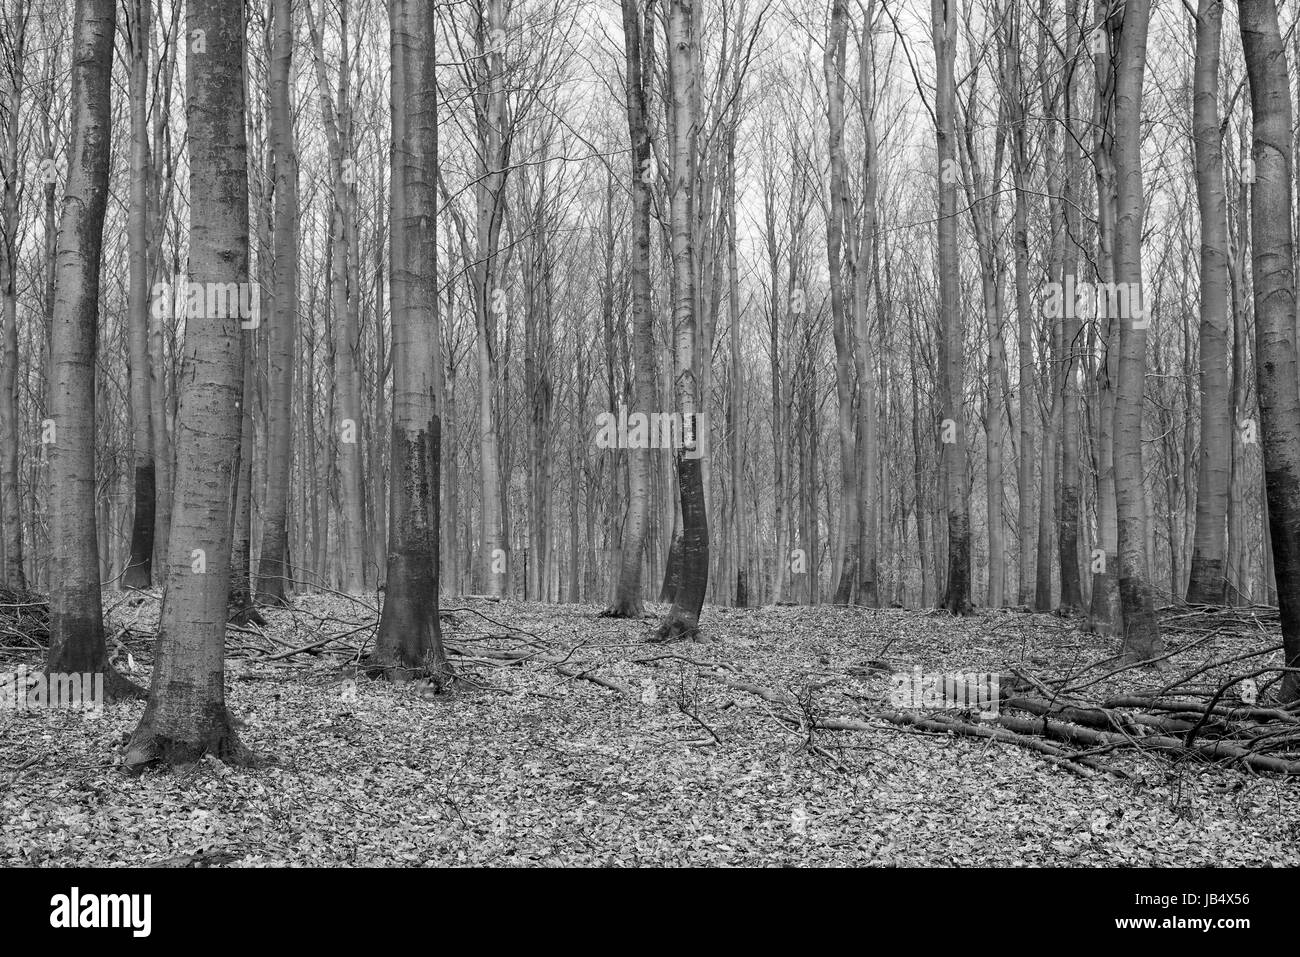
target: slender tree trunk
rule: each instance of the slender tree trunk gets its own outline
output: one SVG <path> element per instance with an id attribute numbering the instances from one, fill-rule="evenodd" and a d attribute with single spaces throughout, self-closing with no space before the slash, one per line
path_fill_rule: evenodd
<path id="1" fill-rule="evenodd" d="M 1018 572 L 1017 605 L 1028 607 L 1034 601 L 1034 463 L 1033 396 L 1034 374 L 1033 340 L 1034 336 L 1029 274 L 1028 225 L 1028 186 L 1029 172 L 1024 85 L 1020 67 L 1021 5 L 1017 3 L 1011 12 L 1012 26 L 1007 43 L 1008 106 L 1012 122 L 1012 170 L 1015 193 L 1013 217 L 1014 277 L 1017 324 L 1017 391 L 1020 441 L 1017 463 L 1017 530 Z"/>
<path id="2" fill-rule="evenodd" d="M 501 503 L 500 442 L 494 404 L 499 378 L 497 352 L 497 317 L 505 318 L 505 290 L 495 285 L 499 280 L 497 258 L 503 209 L 507 158 L 504 136 L 505 112 L 505 84 L 501 38 L 506 34 L 501 0 L 483 0 L 475 28 L 481 67 L 482 92 L 476 94 L 478 173 L 475 184 L 477 261 L 474 265 L 478 349 L 477 353 L 481 487 L 480 536 L 480 566 L 485 594 L 505 596 L 510 575 L 508 549 Z"/>
<path id="3" fill-rule="evenodd" d="M 108 664 L 103 628 L 95 490 L 96 361 L 102 239 L 108 193 L 111 150 L 111 73 L 116 11 L 116 0 L 78 0 L 75 15 L 71 100 L 72 120 L 71 158 L 58 233 L 51 357 L 52 373 L 48 412 L 52 430 L 43 435 L 49 442 L 51 552 L 49 673 L 104 673 L 108 698 L 136 696 L 141 692 Z"/>
<path id="4" fill-rule="evenodd" d="M 837 553 L 840 557 L 838 582 L 834 595 L 835 604 L 849 604 L 858 574 L 858 498 L 852 379 L 854 365 L 843 282 L 843 243 L 844 225 L 851 215 L 851 201 L 846 189 L 843 138 L 847 24 L 843 0 L 833 0 L 823 66 L 824 77 L 827 87 L 828 147 L 830 171 L 826 221 L 829 277 L 834 345 L 840 455 L 841 505 Z"/>
<path id="5" fill-rule="evenodd" d="M 876 371 L 877 354 L 873 351 L 868 322 L 869 275 L 877 262 L 876 215 L 878 163 L 875 127 L 875 66 L 873 52 L 873 19 L 876 7 L 872 1 L 864 14 L 859 61 L 859 98 L 864 140 L 862 167 L 862 212 L 858 223 L 852 269 L 854 285 L 853 296 L 855 328 L 855 368 L 857 383 L 858 518 L 859 525 L 857 604 L 872 607 L 880 606 L 878 585 L 879 493 L 879 465 Z M 876 299 L 878 307 L 882 300 L 877 276 Z"/>
<path id="6" fill-rule="evenodd" d="M 130 182 L 128 212 L 129 277 L 128 286 L 129 391 L 134 491 L 134 506 L 129 559 L 121 580 L 121 588 L 146 588 L 151 584 L 155 525 L 155 474 L 149 346 L 150 307 L 148 301 L 149 270 L 147 224 L 150 169 L 148 117 L 149 60 L 151 0 L 129 0 L 127 29 L 129 66 L 128 81 L 130 108 Z"/>
<path id="7" fill-rule="evenodd" d="M 347 110 L 349 74 L 346 1 L 340 7 L 342 17 L 339 104 L 337 108 L 326 75 L 322 36 L 308 2 L 305 6 L 314 48 L 320 105 L 329 157 L 333 195 L 330 224 L 330 281 L 333 340 L 333 441 L 339 480 L 339 560 L 341 567 L 341 590 L 356 594 L 364 589 L 364 502 L 362 489 L 361 428 L 362 423 L 359 378 L 356 353 L 358 345 L 357 289 L 350 289 L 351 223 L 350 179 L 354 178 L 355 160 L 346 154 L 351 144 L 346 140 L 347 127 L 340 131 L 339 112 Z"/>
<path id="8" fill-rule="evenodd" d="M 1061 326 L 1061 357 L 1060 503 L 1056 518 L 1060 575 L 1060 610 L 1071 615 L 1083 609 L 1078 543 L 1080 516 L 1080 440 L 1081 416 L 1078 371 L 1080 359 L 1081 321 L 1075 309 L 1064 310 Z M 1064 130 L 1062 140 L 1062 197 L 1064 233 L 1061 242 L 1061 279 L 1063 288 L 1072 289 L 1077 285 L 1081 227 L 1078 184 L 1080 148 L 1074 117 L 1076 99 L 1075 58 L 1065 64 L 1064 92 Z M 1078 23 L 1077 0 L 1066 3 L 1067 50 L 1078 50 L 1083 42 Z"/>
<path id="9" fill-rule="evenodd" d="M 625 90 L 632 165 L 631 172 L 632 207 L 631 280 L 635 404 L 638 411 L 648 415 L 654 409 L 653 326 L 650 278 L 650 224 L 653 165 L 646 113 L 648 75 L 653 73 L 654 0 L 648 0 L 644 17 L 638 12 L 637 0 L 622 0 L 626 61 Z M 642 613 L 642 567 L 648 526 L 650 487 L 650 449 L 643 447 L 628 450 L 629 498 L 622 534 L 621 561 L 614 594 L 604 614 L 614 617 L 639 618 Z"/>
<path id="10" fill-rule="evenodd" d="M 1226 601 L 1226 523 L 1232 460 L 1223 453 L 1233 442 L 1229 403 L 1228 336 L 1228 222 L 1222 151 L 1219 132 L 1218 85 L 1223 0 L 1198 0 L 1193 118 L 1197 191 L 1201 223 L 1200 270 L 1200 337 L 1201 431 L 1196 496 L 1195 534 L 1187 601 L 1219 605 Z"/>
<path id="11" fill-rule="evenodd" d="M 959 260 L 957 250 L 957 203 L 954 64 L 957 34 L 955 0 L 931 0 L 932 22 L 937 67 L 936 104 L 937 182 L 939 201 L 937 229 L 941 327 L 940 340 L 940 430 L 942 448 L 944 501 L 948 524 L 948 574 L 942 607 L 955 614 L 971 613 L 971 537 L 969 507 L 969 482 L 963 408 L 964 356 L 963 328 L 959 308 Z"/>
<path id="12" fill-rule="evenodd" d="M 1117 583 L 1118 553 L 1114 430 L 1119 358 L 1118 322 L 1099 303 L 1097 320 L 1100 331 L 1102 359 L 1098 366 L 1097 439 L 1097 540 L 1091 563 L 1093 574 L 1089 619 L 1090 630 L 1103 635 L 1114 636 L 1122 633 L 1122 608 Z M 1116 222 L 1116 183 L 1113 146 L 1115 115 L 1113 72 L 1109 53 L 1112 41 L 1111 8 L 1108 0 L 1096 0 L 1100 53 L 1095 57 L 1096 93 L 1093 150 L 1097 195 L 1097 283 L 1108 288 L 1113 281 Z"/>
<path id="13" fill-rule="evenodd" d="M 291 98 L 293 46 L 293 0 L 273 0 L 271 11 L 271 37 L 269 135 L 272 154 L 274 218 L 272 230 L 273 290 L 267 337 L 266 500 L 262 509 L 262 535 L 257 584 L 259 599 L 270 604 L 284 604 L 293 575 L 288 563 L 288 507 L 292 462 L 292 418 L 293 374 L 297 345 L 298 277 L 297 246 L 298 218 L 298 166 L 294 137 Z M 302 563 L 307 553 L 303 549 L 297 560 Z M 305 524 L 307 515 L 298 517 Z"/>
<path id="14" fill-rule="evenodd" d="M 11 14 L 6 10 L 13 60 L 5 64 L 8 80 L 0 159 L 0 188 L 4 192 L 0 201 L 0 527 L 3 533 L 0 537 L 0 585 L 21 595 L 28 589 L 23 560 L 23 538 L 19 491 L 19 437 L 17 292 L 19 207 L 18 198 L 20 155 L 19 148 L 27 27 L 31 10 L 26 0 L 19 0 Z"/>

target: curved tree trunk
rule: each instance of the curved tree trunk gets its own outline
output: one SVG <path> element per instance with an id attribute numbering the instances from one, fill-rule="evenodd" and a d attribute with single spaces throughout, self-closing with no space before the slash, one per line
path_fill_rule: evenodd
<path id="1" fill-rule="evenodd" d="M 1118 551 L 1113 430 L 1119 354 L 1118 326 L 1108 313 L 1099 309 L 1098 320 L 1102 356 L 1097 375 L 1097 474 L 1096 505 L 1098 532 L 1092 563 L 1093 575 L 1088 628 L 1097 633 L 1110 636 L 1120 635 L 1122 628 L 1122 609 L 1117 585 Z M 1111 47 L 1110 0 L 1095 0 L 1103 48 L 1095 63 L 1096 89 L 1093 153 L 1097 195 L 1097 283 L 1108 284 L 1113 281 L 1116 216 L 1116 186 L 1112 144 L 1114 133 L 1114 89 L 1109 51 Z"/>
<path id="2" fill-rule="evenodd" d="M 102 238 L 108 193 L 111 150 L 111 72 L 117 0 L 78 0 L 73 41 L 71 160 L 58 231 L 51 355 L 52 372 L 48 412 L 52 427 L 49 449 L 50 497 L 50 640 L 46 669 L 52 673 L 104 673 L 107 697 L 137 696 L 141 691 L 108 665 L 103 629 L 98 540 L 95 513 L 95 388 Z"/>

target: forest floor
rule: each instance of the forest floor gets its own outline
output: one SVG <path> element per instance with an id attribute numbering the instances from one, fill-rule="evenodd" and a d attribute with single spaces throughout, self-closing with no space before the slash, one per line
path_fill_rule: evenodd
<path id="1" fill-rule="evenodd" d="M 449 694 L 350 677 L 349 663 L 373 636 L 374 601 L 309 594 L 289 609 L 264 611 L 269 625 L 231 633 L 227 697 L 242 740 L 262 761 L 245 769 L 210 759 L 174 772 L 123 773 L 124 743 L 142 715 L 143 702 L 109 705 L 100 713 L 0 710 L 0 866 L 693 865 L 1186 865 L 1299 865 L 1300 780 L 1132 750 L 1105 754 L 1106 764 L 1125 776 L 1075 773 L 1021 746 L 891 725 L 888 670 L 1031 672 L 1038 676 L 1105 676 L 1116 646 L 1058 617 L 999 611 L 958 620 L 936 612 L 825 607 L 705 608 L 703 643 L 647 644 L 655 622 L 599 619 L 597 607 L 448 599 L 443 631 L 460 676 Z M 105 593 L 106 617 L 115 664 L 147 686 L 158 595 Z M 1176 618 L 1165 630 L 1173 664 L 1183 669 L 1262 645 L 1273 624 L 1248 631 L 1179 633 Z M 1138 669 L 1102 679 L 1089 694 L 1158 690 L 1165 676 Z M 0 671 L 39 666 L 39 654 L 9 647 Z M 818 718 L 855 718 L 866 730 L 818 730 Z"/>

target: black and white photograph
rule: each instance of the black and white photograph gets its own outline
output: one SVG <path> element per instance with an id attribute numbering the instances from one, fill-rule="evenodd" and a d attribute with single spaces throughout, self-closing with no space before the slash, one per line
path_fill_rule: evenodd
<path id="1" fill-rule="evenodd" d="M 621 871 L 600 893 L 656 894 L 652 871 L 765 869 L 786 903 L 843 868 L 881 915 L 920 894 L 955 920 L 988 913 L 987 887 L 1069 901 L 1082 932 L 1112 941 L 1196 932 L 1224 948 L 1289 920 L 1254 889 L 1251 871 L 1300 866 L 1300 196 L 1300 0 L 0 0 L 0 919 L 87 941 L 182 940 L 192 895 L 340 893 L 339 905 L 408 894 L 413 869 L 492 870 L 520 896 L 548 893 L 527 871 Z M 953 868 L 978 876 L 974 892 L 934 884 Z"/>

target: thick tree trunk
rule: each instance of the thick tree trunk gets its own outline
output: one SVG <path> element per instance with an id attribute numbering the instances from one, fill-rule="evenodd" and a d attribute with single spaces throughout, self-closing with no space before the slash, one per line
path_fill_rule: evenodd
<path id="1" fill-rule="evenodd" d="M 1159 656 L 1163 647 L 1154 610 L 1154 595 L 1149 569 L 1146 508 L 1142 459 L 1142 435 L 1147 332 L 1154 297 L 1147 293 L 1142 284 L 1141 244 L 1144 203 L 1140 148 L 1140 119 L 1150 0 L 1126 0 L 1116 68 L 1114 162 L 1117 185 L 1117 210 L 1114 280 L 1119 288 L 1129 290 L 1127 311 L 1122 294 L 1109 297 L 1108 314 L 1119 324 L 1120 360 L 1114 419 L 1114 443 L 1118 544 L 1118 580 L 1124 624 L 1124 653 L 1137 661 Z"/>
<path id="2" fill-rule="evenodd" d="M 439 301 L 437 291 L 437 163 L 436 8 L 419 0 L 389 0 L 392 69 L 391 242 L 390 276 L 394 386 L 391 443 L 390 530 L 386 595 L 375 649 L 368 661 L 391 678 L 429 676 L 437 689 L 443 688 L 452 674 L 442 646 L 439 616 L 440 435 L 441 421 L 435 378 L 438 356 Z"/>
<path id="3" fill-rule="evenodd" d="M 1198 0 L 1193 117 L 1197 192 L 1201 221 L 1200 269 L 1200 417 L 1201 423 L 1195 530 L 1187 601 L 1220 605 L 1226 601 L 1226 522 L 1232 461 L 1224 452 L 1233 442 L 1230 408 L 1228 357 L 1228 220 L 1218 108 L 1218 85 L 1223 0 Z"/>
<path id="4" fill-rule="evenodd" d="M 1293 262 L 1294 242 L 1291 214 L 1293 173 L 1290 148 L 1291 99 L 1287 67 L 1274 0 L 1240 0 L 1240 27 L 1248 74 L 1253 115 L 1253 154 L 1256 180 L 1251 197 L 1251 231 L 1256 337 L 1256 370 L 1261 416 L 1260 442 L 1263 453 L 1269 529 L 1275 564 L 1285 663 L 1290 669 L 1300 669 L 1300 399 L 1295 318 L 1296 294 Z M 1280 698 L 1287 703 L 1300 699 L 1300 672 L 1292 670 L 1284 675 Z"/>
<path id="5" fill-rule="evenodd" d="M 153 678 L 147 708 L 132 738 L 125 761 L 128 770 L 159 760 L 172 765 L 192 762 L 207 752 L 227 761 L 246 759 L 225 704 L 223 653 L 231 566 L 231 514 L 240 452 L 245 335 L 239 310 L 213 309 L 191 302 L 187 315 L 182 390 L 177 420 L 175 499 Z M 190 282 L 206 292 L 248 282 L 248 178 L 243 79 L 245 19 L 242 0 L 188 0 L 186 35 L 202 37 L 203 51 L 191 49 L 186 63 L 186 106 L 190 176 Z"/>
<path id="6" fill-rule="evenodd" d="M 632 230 L 631 253 L 631 284 L 633 332 L 634 389 L 637 411 L 647 414 L 654 410 L 653 323 L 650 280 L 650 225 L 653 166 L 646 113 L 649 76 L 653 73 L 654 0 L 648 0 L 644 18 L 638 11 L 637 0 L 622 0 L 626 60 L 625 91 L 631 152 Z M 614 593 L 605 614 L 613 617 L 638 618 L 642 615 L 642 569 L 648 525 L 650 492 L 650 450 L 646 448 L 628 449 L 629 501 L 622 532 L 621 561 Z"/>
<path id="7" fill-rule="evenodd" d="M 95 487 L 96 361 L 102 239 L 109 184 L 111 148 L 111 73 L 116 11 L 116 0 L 78 0 L 75 17 L 71 101 L 73 146 L 58 233 L 51 357 L 52 372 L 48 412 L 54 430 L 49 435 L 51 573 L 50 580 L 50 640 L 46 669 L 51 673 L 103 673 L 108 698 L 136 696 L 141 692 L 108 664 L 103 629 Z"/>
<path id="8" fill-rule="evenodd" d="M 696 637 L 707 585 L 709 539 L 701 463 L 707 442 L 700 404 L 705 398 L 697 394 L 694 353 L 697 330 L 693 217 L 696 187 L 695 152 L 696 121 L 694 98 L 696 37 L 692 27 L 692 0 L 671 0 L 668 21 L 672 100 L 672 180 L 670 194 L 672 234 L 672 264 L 676 276 L 673 318 L 676 362 L 674 392 L 683 434 L 681 446 L 674 451 L 682 517 L 680 578 L 670 610 L 657 631 L 660 641 Z"/>

